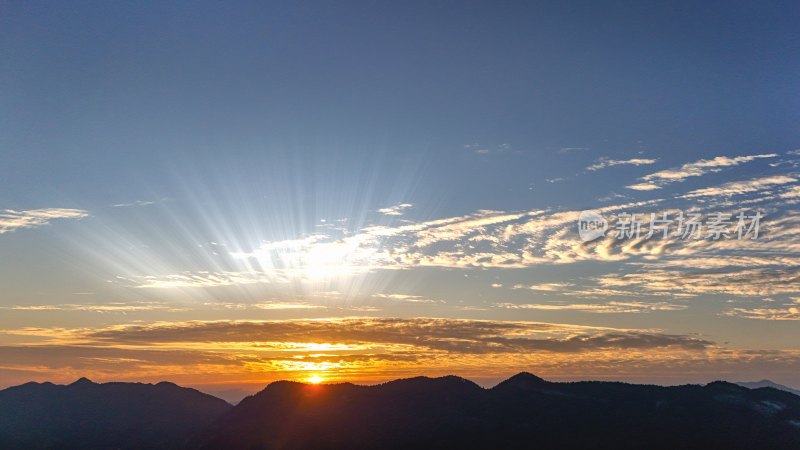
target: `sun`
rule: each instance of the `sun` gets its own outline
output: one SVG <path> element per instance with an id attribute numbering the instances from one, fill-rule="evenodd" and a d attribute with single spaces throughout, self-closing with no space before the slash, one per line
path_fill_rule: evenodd
<path id="1" fill-rule="evenodd" d="M 324 378 L 320 377 L 321 376 L 315 374 L 307 379 L 308 382 L 314 384 L 318 384 L 323 382 L 324 380 Z"/>

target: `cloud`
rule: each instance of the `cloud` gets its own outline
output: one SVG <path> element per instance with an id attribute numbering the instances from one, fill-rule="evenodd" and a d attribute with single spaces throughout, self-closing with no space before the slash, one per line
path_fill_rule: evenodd
<path id="1" fill-rule="evenodd" d="M 719 156 L 709 160 L 699 160 L 691 163 L 687 163 L 676 169 L 671 169 L 659 171 L 639 178 L 644 182 L 627 186 L 630 189 L 644 191 L 659 189 L 665 185 L 682 181 L 687 178 L 699 176 L 709 173 L 719 172 L 724 167 L 734 166 L 762 158 L 772 158 L 779 155 L 773 153 L 734 157 Z"/>
<path id="2" fill-rule="evenodd" d="M 686 309 L 687 305 L 682 305 L 663 302 L 648 303 L 644 302 L 625 302 L 615 301 L 601 304 L 594 303 L 590 304 L 583 303 L 579 304 L 561 304 L 557 303 L 549 304 L 525 304 L 503 303 L 496 304 L 495 307 L 506 309 L 523 309 L 553 311 L 573 311 L 589 313 L 642 313 L 654 311 L 676 311 Z"/>
<path id="3" fill-rule="evenodd" d="M 424 303 L 428 304 L 439 303 L 445 303 L 441 300 L 435 300 L 421 296 L 416 295 L 400 294 L 392 294 L 378 293 L 372 295 L 372 297 L 382 299 L 398 302 L 413 303 Z"/>
<path id="4" fill-rule="evenodd" d="M 553 292 L 560 291 L 566 288 L 574 286 L 574 283 L 562 282 L 552 282 L 548 283 L 541 283 L 529 285 L 518 284 L 513 286 L 513 289 L 527 289 L 537 291 Z"/>
<path id="5" fill-rule="evenodd" d="M 626 186 L 628 189 L 632 189 L 635 191 L 654 191 L 662 188 L 660 186 L 654 183 L 636 183 L 638 184 L 633 184 Z"/>
<path id="6" fill-rule="evenodd" d="M 694 190 L 682 196 L 682 198 L 690 198 L 714 196 L 729 196 L 742 194 L 756 192 L 771 188 L 773 186 L 791 183 L 798 181 L 796 178 L 785 176 L 771 176 L 741 181 L 728 182 L 719 186 Z"/>
<path id="7" fill-rule="evenodd" d="M 153 288 L 157 289 L 172 288 L 204 288 L 243 285 L 273 282 L 274 276 L 263 272 L 253 271 L 222 271 L 218 272 L 204 271 L 186 272 L 177 274 L 134 276 L 126 277 L 118 276 L 117 280 L 125 283 L 129 283 L 138 288 Z"/>
<path id="8" fill-rule="evenodd" d="M 0 234 L 10 232 L 19 229 L 33 228 L 49 224 L 51 221 L 59 219 L 81 219 L 89 216 L 89 212 L 79 209 L 49 208 L 41 209 L 18 211 L 8 209 L 0 211 Z"/>
<path id="9" fill-rule="evenodd" d="M 800 320 L 800 307 L 793 306 L 782 308 L 734 308 L 724 313 L 729 316 L 751 319 L 778 321 L 796 321 Z"/>
<path id="10" fill-rule="evenodd" d="M 723 271 L 715 270 L 696 271 L 655 269 L 632 273 L 606 275 L 598 278 L 599 284 L 604 287 L 617 288 L 628 288 L 633 287 L 643 292 L 650 292 L 698 294 L 709 294 L 759 297 L 783 294 L 795 294 L 800 292 L 800 281 L 794 268 L 753 268 L 749 269 L 736 269 Z"/>
<path id="11" fill-rule="evenodd" d="M 174 294 L 213 300 L 222 294 L 245 295 L 249 298 L 278 298 L 287 304 L 302 303 L 320 291 L 339 290 L 347 300 L 368 300 L 367 308 L 416 303 L 433 305 L 436 299 L 383 291 L 381 282 L 392 275 L 390 271 L 421 271 L 431 268 L 464 270 L 463 274 L 479 274 L 481 269 L 521 269 L 541 266 L 597 262 L 597 270 L 595 278 L 537 278 L 526 283 L 490 277 L 495 274 L 487 270 L 480 283 L 487 288 L 492 282 L 507 288 L 528 289 L 545 298 L 558 297 L 578 312 L 649 311 L 635 302 L 669 305 L 682 303 L 676 299 L 695 298 L 718 303 L 720 295 L 729 298 L 799 295 L 800 287 L 791 272 L 800 258 L 800 213 L 794 210 L 772 211 L 762 220 L 759 238 L 737 240 L 734 232 L 728 240 L 684 239 L 674 234 L 646 238 L 648 223 L 643 226 L 640 238 L 616 239 L 614 233 L 620 213 L 644 213 L 646 223 L 650 214 L 668 213 L 674 219 L 678 212 L 696 212 L 708 218 L 710 205 L 693 204 L 677 196 L 672 202 L 656 200 L 612 204 L 597 209 L 609 220 L 609 234 L 592 242 L 583 242 L 577 232 L 578 210 L 533 209 L 528 211 L 500 211 L 484 210 L 469 214 L 418 222 L 404 221 L 391 225 L 376 225 L 337 235 L 336 229 L 282 241 L 264 242 L 250 250 L 215 249 L 221 254 L 213 270 L 180 271 L 172 273 L 126 274 L 116 282 L 130 287 L 179 289 Z M 455 312 L 465 307 L 490 309 L 490 303 L 459 304 L 451 302 L 440 308 Z M 530 313 L 555 308 L 548 303 L 535 301 Z M 688 203 L 684 208 L 677 208 L 678 201 Z M 596 302 L 603 306 L 588 306 Z"/>
<path id="12" fill-rule="evenodd" d="M 111 312 L 120 313 L 146 311 L 158 311 L 171 312 L 186 311 L 186 308 L 177 307 L 166 303 L 156 302 L 111 302 L 103 304 L 63 304 L 41 305 L 20 305 L 0 306 L 0 310 L 29 311 L 83 311 L 103 313 Z"/>
<path id="13" fill-rule="evenodd" d="M 653 263 L 643 263 L 638 265 L 650 269 L 674 267 L 692 268 L 708 270 L 714 269 L 719 272 L 723 269 L 754 268 L 766 266 L 800 266 L 800 257 L 775 255 L 758 256 L 760 255 L 752 256 L 730 255 L 720 256 L 683 257 L 669 258 Z"/>
<path id="14" fill-rule="evenodd" d="M 270 302 L 248 303 L 237 303 L 223 302 L 221 303 L 215 302 L 213 303 L 205 303 L 204 305 L 215 309 L 238 310 L 283 310 L 306 309 L 324 309 L 325 306 L 301 302 Z"/>
<path id="15" fill-rule="evenodd" d="M 128 347 L 147 346 L 159 347 L 190 342 L 192 347 L 205 347 L 209 349 L 236 348 L 282 349 L 291 348 L 314 348 L 320 344 L 331 343 L 353 349 L 365 349 L 389 345 L 407 349 L 416 348 L 427 350 L 469 354 L 502 353 L 516 353 L 532 351 L 573 353 L 611 348 L 653 348 L 672 347 L 697 350 L 711 346 L 711 342 L 689 336 L 666 334 L 648 331 L 533 322 L 424 318 L 342 318 L 336 319 L 269 321 L 202 321 L 123 325 L 93 330 L 33 329 L 4 331 L 8 333 L 51 338 L 54 344 L 119 345 Z"/>
<path id="16" fill-rule="evenodd" d="M 626 160 L 617 160 L 601 158 L 597 162 L 585 168 L 590 171 L 595 171 L 606 168 L 615 166 L 624 165 L 632 165 L 637 166 L 653 164 L 657 162 L 657 159 L 647 159 L 637 158 Z"/>
<path id="17" fill-rule="evenodd" d="M 676 224 L 666 238 L 659 235 L 647 238 L 648 222 L 644 223 L 639 237 L 616 239 L 614 215 L 623 212 L 643 211 L 658 204 L 660 200 L 606 206 L 598 210 L 610 220 L 610 232 L 604 237 L 588 243 L 581 241 L 576 225 L 580 212 L 535 210 L 524 212 L 480 211 L 474 214 L 395 226 L 371 226 L 349 236 L 313 235 L 298 239 L 263 243 L 253 251 L 230 251 L 232 270 L 189 271 L 159 275 L 127 275 L 117 279 L 122 284 L 150 288 L 208 287 L 297 282 L 335 281 L 357 276 L 365 276 L 377 270 L 411 270 L 426 267 L 449 268 L 522 268 L 540 265 L 570 264 L 582 261 L 596 261 L 636 263 L 662 261 L 670 265 L 682 260 L 695 261 L 728 252 L 781 253 L 800 253 L 800 244 L 796 244 L 800 215 L 791 212 L 762 219 L 759 238 L 738 240 L 732 235 L 725 240 L 683 239 L 676 233 Z M 675 219 L 679 210 L 658 208 L 652 212 L 658 216 L 665 212 Z M 553 290 L 556 286 L 546 282 L 531 289 Z"/>
<path id="18" fill-rule="evenodd" d="M 661 186 L 657 184 L 647 182 L 649 183 L 639 183 L 626 186 L 629 189 L 640 191 L 648 191 L 661 189 Z"/>
<path id="19" fill-rule="evenodd" d="M 148 206 L 156 204 L 156 202 L 154 201 L 150 201 L 136 200 L 136 201 L 128 203 L 122 203 L 110 205 L 113 207 L 121 207 Z"/>
<path id="20" fill-rule="evenodd" d="M 409 203 L 402 203 L 396 205 L 384 208 L 378 209 L 379 213 L 389 216 L 402 216 L 405 210 L 409 208 L 413 207 L 413 205 Z"/>
<path id="21" fill-rule="evenodd" d="M 796 186 L 793 186 L 783 192 L 779 195 L 781 198 L 792 199 L 800 198 L 800 185 Z"/>

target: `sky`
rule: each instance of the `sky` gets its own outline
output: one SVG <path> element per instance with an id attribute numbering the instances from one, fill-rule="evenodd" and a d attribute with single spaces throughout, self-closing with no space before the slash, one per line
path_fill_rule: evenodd
<path id="1" fill-rule="evenodd" d="M 257 389 L 277 379 L 378 382 L 406 376 L 456 374 L 488 384 L 523 370 L 554 380 L 605 379 L 665 384 L 766 378 L 800 387 L 800 126 L 800 6 L 796 2 L 552 1 L 522 2 L 0 2 L 0 9 L 0 387 L 31 381 L 69 382 L 85 375 L 96 381 L 170 381 L 206 389 Z M 591 216 L 605 233 L 586 241 L 579 218 Z"/>

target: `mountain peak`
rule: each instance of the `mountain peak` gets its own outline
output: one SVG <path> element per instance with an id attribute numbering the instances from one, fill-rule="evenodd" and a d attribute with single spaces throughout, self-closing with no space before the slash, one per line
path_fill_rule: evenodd
<path id="1" fill-rule="evenodd" d="M 527 390 L 535 387 L 547 382 L 547 381 L 529 372 L 521 372 L 501 382 L 493 388 L 502 390 L 511 389 L 518 389 Z"/>
<path id="2" fill-rule="evenodd" d="M 544 379 L 533 374 L 532 373 L 523 371 L 511 377 L 507 381 L 514 381 L 535 382 L 544 382 Z"/>
<path id="3" fill-rule="evenodd" d="M 97 384 L 85 377 L 81 377 L 70 385 L 71 386 L 85 386 Z"/>
<path id="4" fill-rule="evenodd" d="M 481 390 L 482 388 L 473 382 L 464 378 L 453 375 L 432 378 L 425 376 L 421 376 L 390 381 L 378 386 L 385 386 L 392 389 L 411 389 L 415 390 L 422 389 L 458 389 Z"/>
<path id="5" fill-rule="evenodd" d="M 448 375 L 440 377 L 439 378 L 440 380 L 448 382 L 463 383 L 468 383 L 472 384 L 473 382 L 465 378 L 454 375 Z"/>
<path id="6" fill-rule="evenodd" d="M 749 389 L 768 388 L 772 388 L 780 390 L 794 394 L 800 396 L 800 390 L 789 387 L 772 381 L 768 379 L 764 379 L 759 381 L 743 382 L 736 382 L 735 384 L 745 387 Z"/>

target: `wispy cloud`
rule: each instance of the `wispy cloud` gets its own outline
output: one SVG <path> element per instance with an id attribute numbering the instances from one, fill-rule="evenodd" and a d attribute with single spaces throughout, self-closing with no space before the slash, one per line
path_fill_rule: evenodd
<path id="1" fill-rule="evenodd" d="M 702 159 L 697 161 L 685 164 L 678 168 L 659 171 L 640 178 L 642 183 L 626 186 L 630 189 L 643 191 L 659 189 L 665 185 L 681 181 L 687 178 L 701 176 L 707 173 L 719 172 L 725 167 L 735 166 L 744 163 L 763 158 L 772 158 L 778 155 L 774 153 L 764 154 L 732 157 L 719 156 L 709 160 Z"/>
<path id="2" fill-rule="evenodd" d="M 379 213 L 389 216 L 402 216 L 405 210 L 410 208 L 414 206 L 409 203 L 403 203 L 384 208 L 378 209 Z"/>
<path id="3" fill-rule="evenodd" d="M 790 306 L 783 308 L 734 308 L 724 313 L 729 316 L 751 319 L 779 321 L 796 321 L 800 320 L 800 307 L 796 306 Z"/>
<path id="4" fill-rule="evenodd" d="M 517 284 L 513 286 L 513 289 L 525 289 L 537 291 L 552 292 L 560 291 L 574 286 L 574 283 L 564 282 L 550 282 L 548 283 L 541 283 L 529 285 Z"/>
<path id="5" fill-rule="evenodd" d="M 121 203 L 110 205 L 113 207 L 118 207 L 116 208 L 123 207 L 148 206 L 156 204 L 156 201 L 135 200 L 137 201 L 126 203 Z"/>
<path id="6" fill-rule="evenodd" d="M 27 305 L 20 305 L 0 306 L 0 310 L 27 311 L 82 311 L 102 313 L 119 313 L 149 311 L 175 312 L 188 310 L 186 308 L 159 302 L 108 302 L 110 303 L 73 304 Z"/>
<path id="7" fill-rule="evenodd" d="M 470 150 L 474 153 L 478 155 L 486 155 L 500 153 L 505 153 L 511 150 L 511 146 L 508 144 L 501 144 L 493 146 L 482 145 L 478 143 L 474 143 L 470 144 L 465 144 L 463 147 Z"/>
<path id="8" fill-rule="evenodd" d="M 657 162 L 657 159 L 653 159 L 637 158 L 625 160 L 616 160 L 604 158 L 600 158 L 597 162 L 585 168 L 590 171 L 595 171 L 610 167 L 622 165 L 632 165 L 637 166 L 653 164 Z"/>
<path id="9" fill-rule="evenodd" d="M 780 194 L 781 199 L 782 198 L 789 199 L 793 199 L 800 198 L 800 186 L 793 186 L 788 189 Z"/>
<path id="10" fill-rule="evenodd" d="M 652 292 L 698 294 L 712 294 L 759 297 L 782 294 L 792 294 L 800 292 L 800 281 L 794 268 L 752 268 L 746 269 L 735 268 L 724 271 L 716 270 L 704 270 L 700 271 L 653 269 L 620 275 L 609 275 L 598 278 L 600 286 L 616 288 L 634 287 L 643 292 Z"/>
<path id="11" fill-rule="evenodd" d="M 288 302 L 274 301 L 272 302 L 242 303 L 219 302 L 205 303 L 205 305 L 213 309 L 238 310 L 284 310 L 307 309 L 324 309 L 325 306 L 302 302 Z"/>
<path id="12" fill-rule="evenodd" d="M 138 288 L 180 288 L 215 287 L 241 285 L 272 282 L 275 278 L 263 272 L 255 271 L 222 271 L 218 272 L 204 271 L 186 272 L 176 274 L 133 276 L 128 277 L 118 276 L 117 280 L 123 283 L 129 283 Z"/>
<path id="13" fill-rule="evenodd" d="M 662 184 L 651 183 L 650 181 L 646 183 L 639 183 L 631 185 L 625 186 L 629 189 L 640 191 L 648 191 L 661 189 Z"/>
<path id="14" fill-rule="evenodd" d="M 398 302 L 413 303 L 424 303 L 429 304 L 440 303 L 444 303 L 444 301 L 431 299 L 426 297 L 417 295 L 399 294 L 394 294 L 378 293 L 372 295 L 372 297 L 382 299 Z"/>
<path id="15" fill-rule="evenodd" d="M 0 211 L 0 234 L 10 232 L 19 229 L 33 228 L 49 224 L 51 221 L 61 219 L 81 219 L 89 216 L 89 212 L 79 209 L 49 208 L 41 209 L 18 211 L 8 209 Z"/>
<path id="16" fill-rule="evenodd" d="M 646 302 L 625 302 L 616 301 L 605 303 L 563 303 L 531 304 L 499 303 L 494 306 L 505 309 L 524 309 L 550 311 L 573 311 L 589 313 L 612 313 L 616 314 L 625 313 L 643 313 L 655 311 L 672 311 L 685 310 L 687 306 L 673 303 L 659 302 L 650 303 Z"/>
<path id="17" fill-rule="evenodd" d="M 740 181 L 729 182 L 718 186 L 694 190 L 682 196 L 684 198 L 690 198 L 716 196 L 729 196 L 755 192 L 765 190 L 777 185 L 792 183 L 798 181 L 797 179 L 792 177 L 779 175 L 780 176 L 773 176 Z"/>

